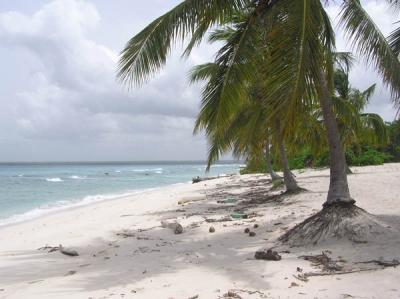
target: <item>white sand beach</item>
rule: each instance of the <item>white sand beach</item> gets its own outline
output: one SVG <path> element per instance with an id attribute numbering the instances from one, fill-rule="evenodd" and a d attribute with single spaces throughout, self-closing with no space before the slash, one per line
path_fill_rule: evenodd
<path id="1" fill-rule="evenodd" d="M 191 184 L 174 185 L 115 200 L 100 202 L 59 212 L 26 222 L 0 228 L 0 298 L 87 298 L 171 298 L 180 299 L 197 298 L 201 299 L 222 298 L 237 298 L 400 298 L 400 267 L 382 266 L 378 262 L 400 260 L 400 164 L 386 164 L 382 166 L 354 167 L 349 179 L 351 192 L 358 205 L 377 217 L 392 232 L 363 243 L 344 241 L 326 245 L 290 248 L 277 242 L 277 238 L 294 225 L 321 209 L 329 185 L 329 170 L 295 171 L 299 184 L 308 191 L 300 194 L 263 200 L 282 191 L 269 191 L 272 185 L 268 175 L 239 175 Z M 323 269 L 300 256 L 321 254 L 322 251 L 346 271 L 361 270 L 353 273 L 316 276 L 301 279 L 303 273 L 322 273 Z M 260 249 L 273 247 L 282 256 L 280 261 L 254 260 L 254 253 Z M 55 251 L 37 249 L 46 246 L 60 245 L 78 251 L 79 256 L 71 257 Z M 161 228 L 161 220 L 176 219 L 184 228 L 183 234 L 175 234 L 171 228 Z M 236 209 L 255 217 L 208 223 L 206 219 L 222 220 Z M 188 197 L 198 198 L 205 194 L 205 199 L 178 206 L 178 201 Z M 254 238 L 244 233 L 245 227 L 255 232 Z M 217 203 L 217 200 L 234 199 L 232 203 Z M 216 229 L 214 233 L 209 232 L 210 225 Z"/>

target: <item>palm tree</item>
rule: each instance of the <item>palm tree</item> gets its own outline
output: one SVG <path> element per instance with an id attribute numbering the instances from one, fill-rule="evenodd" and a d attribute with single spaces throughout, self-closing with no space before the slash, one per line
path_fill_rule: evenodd
<path id="1" fill-rule="evenodd" d="M 320 0 L 303 0 L 299 1 L 279 0 L 186 0 L 154 21 L 129 41 L 121 55 L 118 75 L 121 81 L 129 85 L 133 83 L 140 85 L 164 65 L 173 45 L 178 41 L 190 40 L 183 54 L 188 55 L 193 47 L 199 44 L 210 27 L 223 25 L 232 20 L 235 14 L 246 12 L 246 19 L 238 24 L 235 34 L 217 55 L 217 61 L 224 65 L 225 71 L 219 82 L 209 93 L 221 93 L 219 104 L 208 112 L 211 119 L 223 119 L 222 115 L 229 115 L 244 89 L 244 83 L 252 80 L 251 63 L 241 63 L 245 61 L 252 61 L 258 53 L 250 46 L 253 39 L 265 38 L 270 56 L 268 83 L 265 98 L 274 99 L 276 112 L 286 107 L 287 113 L 282 125 L 283 134 L 289 134 L 293 131 L 297 110 L 311 106 L 312 99 L 318 99 L 321 107 L 328 140 L 331 165 L 330 185 L 323 212 L 332 215 L 344 215 L 350 209 L 349 217 L 353 215 L 355 202 L 350 195 L 347 179 L 345 158 L 333 108 L 332 92 L 333 86 L 333 61 L 334 35 L 329 18 Z M 399 102 L 400 86 L 400 64 L 385 38 L 363 8 L 359 0 L 343 0 L 340 18 L 348 37 L 353 43 L 358 53 L 365 57 L 378 71 L 386 84 L 390 87 L 393 97 Z M 296 238 L 295 233 L 304 231 L 308 221 L 286 236 Z M 316 238 L 320 235 L 317 229 L 308 232 Z"/>
<path id="2" fill-rule="evenodd" d="M 364 142 L 373 142 L 380 145 L 386 144 L 387 140 L 387 134 L 384 120 L 377 114 L 373 113 L 367 113 L 364 111 L 368 104 L 375 90 L 376 83 L 372 85 L 363 91 L 351 87 L 348 76 L 348 70 L 339 69 L 335 71 L 334 84 L 334 88 L 336 93 L 333 97 L 335 109 L 337 116 L 337 120 L 341 136 L 343 147 L 345 149 L 356 146 Z"/>
<path id="3" fill-rule="evenodd" d="M 279 117 L 275 116 L 273 122 L 269 116 L 268 107 L 263 99 L 263 87 L 262 76 L 265 60 L 260 54 L 257 58 L 257 65 L 248 60 L 232 67 L 233 71 L 247 63 L 252 64 L 253 72 L 259 75 L 252 81 L 245 82 L 241 95 L 242 98 L 235 103 L 235 108 L 222 114 L 215 116 L 213 112 L 218 111 L 219 102 L 224 101 L 223 93 L 217 92 L 215 88 L 226 74 L 226 69 L 219 59 L 212 63 L 208 63 L 194 67 L 190 73 L 191 83 L 206 80 L 207 82 L 203 90 L 203 97 L 201 111 L 197 119 L 195 127 L 195 133 L 204 129 L 209 140 L 210 146 L 208 161 L 208 167 L 219 158 L 220 153 L 233 149 L 233 153 L 238 157 L 245 155 L 252 160 L 261 152 L 264 144 L 267 168 L 273 180 L 280 178 L 272 169 L 269 152 L 271 132 L 275 139 L 283 169 L 286 192 L 291 193 L 301 190 L 290 170 L 285 148 L 284 139 L 280 125 Z M 229 26 L 213 31 L 210 35 L 209 42 L 219 41 L 225 43 L 222 49 L 235 37 L 237 27 L 241 23 L 236 23 L 233 27 Z M 249 47 L 256 47 L 255 42 Z M 264 51 L 260 47 L 259 54 Z M 241 16 L 236 16 L 238 21 Z"/>

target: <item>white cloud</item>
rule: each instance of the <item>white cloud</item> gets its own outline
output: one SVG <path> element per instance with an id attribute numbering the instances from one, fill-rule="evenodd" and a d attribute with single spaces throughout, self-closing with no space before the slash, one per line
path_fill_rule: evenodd
<path id="1" fill-rule="evenodd" d="M 186 73 L 190 63 L 183 64 L 177 57 L 173 57 L 164 71 L 151 84 L 133 92 L 129 92 L 117 83 L 115 77 L 118 53 L 90 38 L 90 33 L 96 30 L 101 21 L 100 15 L 93 4 L 86 1 L 76 0 L 55 0 L 45 5 L 31 15 L 15 12 L 0 13 L 0 42 L 9 49 L 22 52 L 16 55 L 25 59 L 23 72 L 30 79 L 20 83 L 11 94 L 0 98 L 1 104 L 8 107 L 7 113 L 12 115 L 4 121 L 11 122 L 16 138 L 11 138 L 11 143 L 25 142 L 32 146 L 39 142 L 69 141 L 77 147 L 95 148 L 101 152 L 106 151 L 97 145 L 107 140 L 116 143 L 127 143 L 127 147 L 131 147 L 135 140 L 147 139 L 146 134 L 154 139 L 173 141 L 171 145 L 179 154 L 179 143 L 185 144 L 192 141 L 199 146 L 188 157 L 193 159 L 205 156 L 205 148 L 203 139 L 191 137 L 192 127 L 198 104 L 198 88 L 187 86 Z M 58 159 L 92 159 L 86 155 L 70 157 L 67 151 L 60 150 Z M 138 160 L 148 156 L 141 151 L 143 147 L 154 147 L 154 141 L 133 150 Z M 105 153 L 104 159 L 118 159 L 127 153 L 115 151 Z M 152 159 L 167 159 L 163 152 L 148 151 L 156 155 Z M 37 159 L 46 160 L 46 153 L 34 148 L 37 153 Z M 16 156 L 8 159 L 24 159 Z"/>
<path id="2" fill-rule="evenodd" d="M 0 60 L 3 68 L 0 77 L 4 85 L 0 92 L 0 160 L 129 160 L 152 159 L 200 159 L 206 156 L 206 146 L 203 136 L 192 136 L 193 123 L 199 107 L 199 86 L 188 86 L 187 73 L 191 65 L 209 61 L 216 47 L 207 47 L 195 51 L 189 61 L 183 63 L 177 55 L 171 57 L 165 69 L 149 84 L 140 89 L 129 92 L 117 83 L 115 78 L 118 53 L 129 37 L 139 31 L 155 17 L 180 1 L 178 0 L 161 1 L 157 0 L 141 1 L 139 9 L 137 1 L 121 1 L 117 7 L 109 1 L 61 0 L 48 1 L 40 7 L 38 0 L 29 11 L 17 6 L 14 12 L 4 10 L 0 14 Z M 380 2 L 371 1 L 365 3 L 368 10 L 386 34 L 391 30 L 395 16 L 387 14 L 387 8 Z M 394 116 L 386 89 L 380 85 L 370 109 L 383 114 L 388 120 Z M 356 87 L 363 88 L 379 80 L 375 73 L 361 65 L 354 68 L 351 77 Z M 339 37 L 338 44 L 340 49 L 347 49 L 347 43 Z M 329 8 L 331 15 L 337 14 L 337 5 Z"/>

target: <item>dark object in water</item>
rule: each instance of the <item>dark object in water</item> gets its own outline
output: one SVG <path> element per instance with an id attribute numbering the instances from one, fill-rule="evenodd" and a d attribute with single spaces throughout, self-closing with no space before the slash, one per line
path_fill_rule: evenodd
<path id="1" fill-rule="evenodd" d="M 209 231 L 210 233 L 214 233 L 215 232 L 215 228 L 212 226 L 210 226 Z"/>
<path id="2" fill-rule="evenodd" d="M 244 233 L 248 234 L 250 231 L 250 229 L 249 228 L 245 228 Z"/>
<path id="3" fill-rule="evenodd" d="M 256 236 L 256 233 L 255 232 L 251 232 L 250 231 L 249 236 L 252 237 Z"/>

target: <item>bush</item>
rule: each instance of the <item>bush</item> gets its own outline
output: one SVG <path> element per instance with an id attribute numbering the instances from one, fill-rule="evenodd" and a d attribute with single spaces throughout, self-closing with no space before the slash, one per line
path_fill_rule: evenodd
<path id="1" fill-rule="evenodd" d="M 380 152 L 375 149 L 369 147 L 365 147 L 358 155 L 354 153 L 354 152 L 350 150 L 346 151 L 346 158 L 349 165 L 359 166 L 374 165 L 380 165 L 391 160 L 392 156 L 386 153 Z"/>

